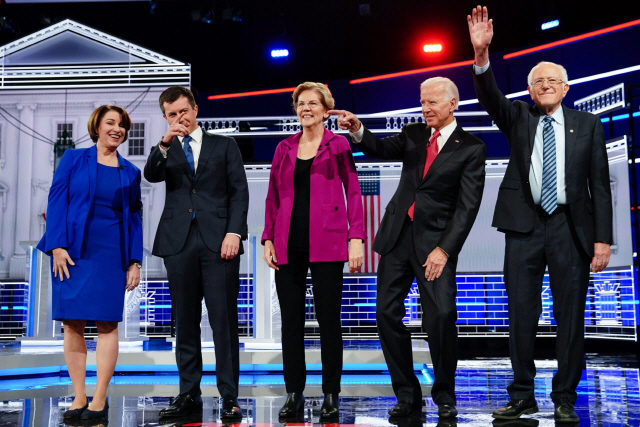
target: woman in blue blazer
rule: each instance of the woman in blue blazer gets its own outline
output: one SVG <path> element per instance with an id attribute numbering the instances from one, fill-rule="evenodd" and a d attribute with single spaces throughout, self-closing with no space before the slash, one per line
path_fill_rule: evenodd
<path id="1" fill-rule="evenodd" d="M 64 356 L 75 393 L 74 403 L 64 414 L 65 418 L 87 419 L 104 418 L 108 411 L 107 388 L 114 371 L 118 353 L 118 322 L 122 321 L 125 289 L 131 291 L 139 285 L 142 254 L 141 192 L 140 187 L 141 173 L 138 168 L 118 154 L 117 148 L 127 137 L 131 122 L 126 110 L 116 106 L 101 106 L 93 112 L 88 123 L 89 134 L 96 145 L 86 149 L 66 150 L 55 173 L 48 200 L 46 232 L 37 248 L 52 256 L 52 297 L 53 319 L 62 321 L 64 326 Z M 97 377 L 96 390 L 90 406 L 85 391 L 86 360 L 87 352 L 84 333 L 87 320 L 95 321 L 98 332 L 98 340 L 96 349 Z"/>

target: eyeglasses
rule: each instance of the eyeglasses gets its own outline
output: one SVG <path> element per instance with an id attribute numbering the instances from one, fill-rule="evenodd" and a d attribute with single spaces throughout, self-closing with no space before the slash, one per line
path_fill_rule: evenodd
<path id="1" fill-rule="evenodd" d="M 309 108 L 313 109 L 318 108 L 321 104 L 320 102 L 313 100 L 306 103 L 302 101 L 301 101 L 296 104 L 296 107 L 299 109 L 303 108 L 308 105 L 310 107 Z"/>
<path id="2" fill-rule="evenodd" d="M 535 80 L 532 84 L 532 86 L 541 87 L 543 86 L 545 81 L 551 86 L 555 86 L 564 83 L 562 80 L 554 78 L 542 78 Z"/>

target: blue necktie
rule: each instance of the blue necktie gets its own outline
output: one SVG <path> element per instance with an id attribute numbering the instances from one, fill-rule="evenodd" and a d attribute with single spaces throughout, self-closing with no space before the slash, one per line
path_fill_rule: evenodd
<path id="1" fill-rule="evenodd" d="M 183 138 L 184 145 L 183 146 L 183 150 L 192 173 L 192 178 L 193 180 L 195 174 L 194 159 L 192 149 L 189 142 L 193 138 L 189 135 L 188 135 Z"/>
<path id="2" fill-rule="evenodd" d="M 541 195 L 541 206 L 548 214 L 552 214 L 557 209 L 557 182 L 556 159 L 556 145 L 554 129 L 552 123 L 555 120 L 549 116 L 543 118 L 544 123 L 543 130 L 543 171 Z"/>

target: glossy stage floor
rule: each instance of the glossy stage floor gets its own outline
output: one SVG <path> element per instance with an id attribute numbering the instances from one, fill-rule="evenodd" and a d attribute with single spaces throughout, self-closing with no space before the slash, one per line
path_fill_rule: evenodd
<path id="1" fill-rule="evenodd" d="M 392 424 L 408 427 L 433 426 L 550 426 L 555 425 L 553 418 L 553 404 L 550 399 L 551 380 L 557 364 L 552 360 L 537 360 L 536 395 L 540 412 L 515 421 L 493 422 L 491 412 L 509 400 L 505 389 L 511 378 L 509 358 L 488 358 L 459 361 L 456 379 L 459 416 L 453 420 L 438 420 L 436 407 L 428 396 L 433 375 L 428 365 L 428 350 L 421 341 L 414 341 L 415 369 L 423 387 L 425 406 L 421 415 L 397 420 L 389 420 L 387 412 L 395 403 L 389 377 L 377 342 L 345 341 L 345 372 L 342 379 L 339 425 L 388 426 Z M 168 405 L 170 397 L 177 392 L 177 378 L 171 344 L 152 342 L 142 346 L 122 347 L 117 370 L 109 389 L 109 420 L 101 425 L 130 427 L 164 425 L 221 426 L 215 375 L 205 375 L 202 384 L 204 407 L 202 412 L 185 419 L 159 420 L 159 411 Z M 63 426 L 62 412 L 71 404 L 72 387 L 64 366 L 61 347 L 27 347 L 15 342 L 2 342 L 0 346 L 0 426 Z M 236 427 L 264 427 L 281 424 L 303 426 L 319 423 L 319 413 L 322 400 L 318 342 L 309 342 L 307 352 L 308 374 L 304 415 L 295 420 L 278 420 L 277 412 L 284 401 L 285 392 L 281 370 L 281 356 L 277 349 L 244 348 L 241 355 L 240 401 L 245 417 Z M 637 356 L 619 357 L 588 355 L 579 388 L 576 410 L 581 419 L 580 426 L 640 426 L 640 376 Z M 92 392 L 96 378 L 91 374 L 95 345 L 91 344 L 89 356 L 88 393 Z M 212 369 L 206 362 L 212 358 L 213 349 L 204 349 L 205 369 Z"/>

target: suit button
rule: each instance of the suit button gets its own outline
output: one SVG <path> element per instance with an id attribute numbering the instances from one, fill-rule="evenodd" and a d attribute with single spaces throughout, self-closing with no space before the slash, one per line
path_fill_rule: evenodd
<path id="1" fill-rule="evenodd" d="M 192 189 L 192 193 L 196 193 L 196 189 Z"/>
<path id="2" fill-rule="evenodd" d="M 191 208 L 187 210 L 189 211 L 187 212 L 192 213 L 193 211 L 193 209 Z"/>
<path id="3" fill-rule="evenodd" d="M 416 194 L 421 192 L 420 191 L 420 190 L 416 190 Z"/>
<path id="4" fill-rule="evenodd" d="M 338 207 L 336 205 L 335 210 L 338 210 Z"/>

